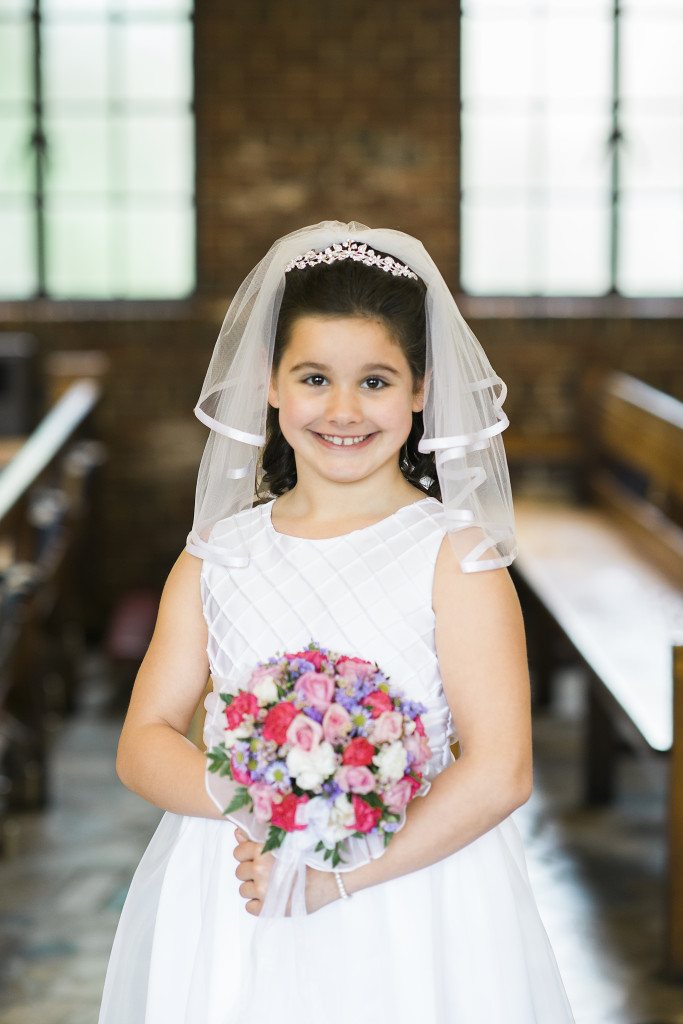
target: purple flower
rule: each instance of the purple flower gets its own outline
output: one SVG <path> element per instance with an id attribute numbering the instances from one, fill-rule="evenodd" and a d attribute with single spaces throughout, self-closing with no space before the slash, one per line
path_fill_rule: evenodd
<path id="1" fill-rule="evenodd" d="M 309 706 L 303 708 L 303 713 L 307 716 L 319 723 L 321 723 L 323 718 L 323 713 L 321 710 Z"/>
<path id="2" fill-rule="evenodd" d="M 283 790 L 287 788 L 291 785 L 291 781 L 285 760 L 278 760 L 268 765 L 264 772 L 263 780 L 269 783 L 279 790 Z"/>

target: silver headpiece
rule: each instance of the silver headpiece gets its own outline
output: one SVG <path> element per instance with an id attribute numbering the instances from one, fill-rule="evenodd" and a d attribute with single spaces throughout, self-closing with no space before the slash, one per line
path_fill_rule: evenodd
<path id="1" fill-rule="evenodd" d="M 417 275 L 408 267 L 398 262 L 389 256 L 381 257 L 365 243 L 359 243 L 350 239 L 340 243 L 335 243 L 331 246 L 321 251 L 311 250 L 302 255 L 298 256 L 285 266 L 285 274 L 295 268 L 302 269 L 322 263 L 329 264 L 348 259 L 378 268 L 395 276 L 401 276 L 417 280 Z"/>

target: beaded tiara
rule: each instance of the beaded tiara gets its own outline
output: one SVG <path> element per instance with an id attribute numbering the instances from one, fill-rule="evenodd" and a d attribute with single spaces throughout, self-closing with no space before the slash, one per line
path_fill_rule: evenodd
<path id="1" fill-rule="evenodd" d="M 301 255 L 296 257 L 285 266 L 285 274 L 295 268 L 302 269 L 322 263 L 330 264 L 338 261 L 350 259 L 368 266 L 374 266 L 394 276 L 402 276 L 417 280 L 417 276 L 409 267 L 396 261 L 390 256 L 381 257 L 365 243 L 361 243 L 351 240 L 347 240 L 343 242 L 336 243 L 321 251 L 311 250 Z"/>

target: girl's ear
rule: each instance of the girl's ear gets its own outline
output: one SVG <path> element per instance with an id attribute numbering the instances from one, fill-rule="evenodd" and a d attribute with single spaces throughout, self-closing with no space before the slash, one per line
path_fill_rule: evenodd
<path id="1" fill-rule="evenodd" d="M 413 398 L 412 411 L 415 412 L 420 412 L 424 409 L 425 393 L 425 381 L 423 379 L 414 392 Z"/>
<path id="2" fill-rule="evenodd" d="M 273 375 L 271 375 L 268 393 L 268 402 L 271 407 L 275 408 L 279 408 L 279 396 L 276 384 Z"/>

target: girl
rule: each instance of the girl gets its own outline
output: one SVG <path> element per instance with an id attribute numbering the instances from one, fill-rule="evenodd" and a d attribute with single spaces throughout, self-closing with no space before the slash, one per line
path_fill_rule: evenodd
<path id="1" fill-rule="evenodd" d="M 522 849 L 510 813 L 530 796 L 531 776 L 529 695 L 522 621 L 507 569 L 515 554 L 509 485 L 502 443 L 504 387 L 461 317 L 437 269 L 419 242 L 399 232 L 327 222 L 291 234 L 277 242 L 240 288 L 223 325 L 196 413 L 212 429 L 199 473 L 194 527 L 165 587 L 155 634 L 138 676 L 120 742 L 117 767 L 124 784 L 167 811 L 139 867 L 116 934 L 99 1024 L 231 1024 L 241 1020 L 336 1024 L 342 1020 L 476 1024 L 563 1024 L 573 1020 L 527 880 Z M 206 757 L 184 737 L 210 674 L 215 688 L 207 699 L 206 743 L 221 739 L 220 687 L 277 652 L 302 650 L 312 640 L 341 654 L 376 662 L 404 694 L 428 707 L 423 719 L 432 754 L 425 771 L 432 788 L 412 801 L 386 852 L 367 844 L 335 873 L 318 864 L 305 868 L 306 917 L 259 918 L 277 857 L 225 819 L 221 779 L 206 773 Z M 260 486 L 272 499 L 253 505 L 257 453 L 264 441 Z"/>

